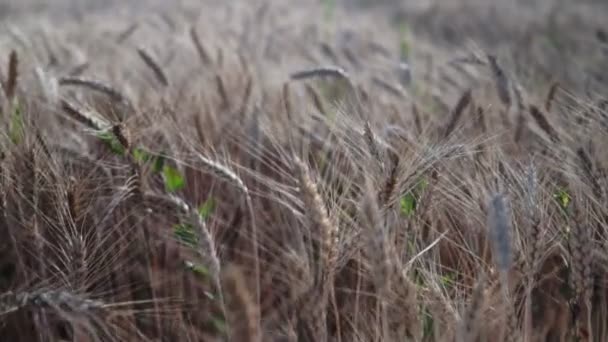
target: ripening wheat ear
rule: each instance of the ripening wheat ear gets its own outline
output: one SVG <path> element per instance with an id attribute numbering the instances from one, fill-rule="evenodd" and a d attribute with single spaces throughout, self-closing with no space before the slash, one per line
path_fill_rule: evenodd
<path id="1" fill-rule="evenodd" d="M 325 340 L 327 337 L 326 316 L 328 299 L 332 285 L 333 287 L 336 266 L 338 255 L 338 237 L 339 233 L 338 228 L 335 223 L 331 221 L 328 215 L 327 208 L 318 191 L 317 185 L 310 175 L 308 167 L 298 157 L 293 158 L 294 169 L 298 183 L 300 197 L 304 204 L 304 208 L 310 221 L 312 230 L 312 234 L 318 236 L 320 240 L 318 244 L 318 254 L 320 258 L 318 262 L 319 267 L 316 272 L 315 279 L 315 286 L 310 290 L 319 299 L 311 303 L 304 313 L 310 322 L 316 340 Z"/>
<path id="2" fill-rule="evenodd" d="M 296 176 L 298 180 L 299 190 L 300 197 L 304 203 L 304 207 L 314 228 L 313 233 L 319 234 L 320 238 L 319 254 L 321 258 L 322 269 L 320 273 L 321 279 L 318 279 L 324 287 L 330 285 L 326 283 L 334 280 L 332 279 L 337 257 L 338 227 L 329 219 L 327 208 L 322 199 L 318 191 L 317 186 L 310 175 L 308 167 L 299 158 L 294 157 L 294 164 Z"/>
<path id="3" fill-rule="evenodd" d="M 592 272 L 593 256 L 593 244 L 592 231 L 588 224 L 583 210 L 587 210 L 583 205 L 586 200 L 581 190 L 575 199 L 572 203 L 574 216 L 570 223 L 569 246 L 571 262 L 571 274 L 572 284 L 575 294 L 575 300 L 585 311 L 587 322 L 577 322 L 577 327 L 585 323 L 589 335 L 592 331 L 591 320 L 593 287 L 594 285 Z"/>

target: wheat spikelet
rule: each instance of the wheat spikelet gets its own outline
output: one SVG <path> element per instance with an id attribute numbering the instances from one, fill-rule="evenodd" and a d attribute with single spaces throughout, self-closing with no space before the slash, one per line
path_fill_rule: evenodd
<path id="1" fill-rule="evenodd" d="M 320 240 L 319 252 L 321 269 L 319 275 L 318 284 L 325 289 L 328 286 L 333 282 L 333 275 L 337 257 L 337 251 L 338 227 L 329 219 L 327 209 L 317 189 L 317 185 L 311 177 L 307 166 L 299 158 L 294 157 L 294 165 L 299 187 L 299 194 L 312 224 L 314 228 L 313 232 L 319 234 Z M 322 292 L 327 293 L 324 289 Z"/>
<path id="2" fill-rule="evenodd" d="M 212 160 L 206 157 L 201 154 L 197 154 L 198 159 L 206 170 L 210 172 L 231 184 L 241 191 L 244 195 L 249 196 L 249 190 L 243 181 L 236 173 L 226 166 L 218 162 Z"/>
<path id="3" fill-rule="evenodd" d="M 552 141 L 557 142 L 561 142 L 558 134 L 554 127 L 553 127 L 544 113 L 539 110 L 536 106 L 530 104 L 529 111 L 532 117 L 541 129 L 550 137 Z"/>
<path id="4" fill-rule="evenodd" d="M 130 105 L 130 101 L 121 92 L 109 85 L 97 80 L 75 77 L 61 77 L 57 80 L 60 86 L 75 86 L 84 87 L 96 91 L 100 92 L 108 96 L 116 102 L 125 104 Z"/>
<path id="5" fill-rule="evenodd" d="M 374 133 L 370 124 L 369 120 L 366 120 L 364 126 L 364 137 L 368 147 L 368 149 L 372 157 L 376 159 L 380 166 L 383 171 L 384 168 L 384 161 L 378 145 L 376 137 Z"/>
<path id="6" fill-rule="evenodd" d="M 444 129 L 443 138 L 447 138 L 452 132 L 455 128 L 458 122 L 467 106 L 471 103 L 472 97 L 472 90 L 470 89 L 464 92 L 461 96 L 456 105 L 451 112 L 447 123 Z"/>
<path id="7" fill-rule="evenodd" d="M 235 266 L 228 266 L 222 273 L 222 287 L 225 295 L 227 316 L 230 332 L 230 341 L 257 342 L 262 342 L 262 333 L 260 327 L 260 315 L 259 310 L 255 303 L 250 290 L 246 286 L 246 281 L 240 269 Z"/>
<path id="8" fill-rule="evenodd" d="M 346 80 L 350 83 L 350 77 L 348 73 L 343 69 L 339 67 L 331 66 L 323 66 L 325 67 L 320 67 L 293 72 L 289 77 L 293 80 L 303 80 L 316 77 L 328 77 L 341 79 Z"/>
<path id="9" fill-rule="evenodd" d="M 378 200 L 380 204 L 385 207 L 389 205 L 395 193 L 395 189 L 398 181 L 399 172 L 400 168 L 400 158 L 396 153 L 391 155 L 391 162 L 392 162 L 388 177 L 386 179 L 384 185 L 378 195 Z"/>
<path id="10" fill-rule="evenodd" d="M 9 59 L 8 70 L 7 78 L 5 82 L 5 93 L 7 97 L 11 102 L 15 94 L 18 80 L 18 57 L 16 51 L 12 50 L 9 55 Z"/>
<path id="11" fill-rule="evenodd" d="M 169 81 L 166 74 L 162 68 L 159 64 L 145 49 L 141 47 L 137 49 L 138 54 L 143 61 L 146 66 L 150 68 L 158 81 L 164 86 L 167 87 L 169 86 Z"/>
<path id="12" fill-rule="evenodd" d="M 105 120 L 101 119 L 97 116 L 92 114 L 92 113 L 81 110 L 66 100 L 61 99 L 60 103 L 62 108 L 70 117 L 79 122 L 83 124 L 91 129 L 98 131 L 102 131 L 107 129 L 109 125 Z"/>
<path id="13" fill-rule="evenodd" d="M 549 112 L 551 111 L 554 100 L 559 89 L 560 85 L 558 82 L 554 82 L 549 89 L 545 101 L 545 110 Z"/>
<path id="14" fill-rule="evenodd" d="M 228 108 L 230 104 L 230 102 L 228 94 L 222 78 L 219 74 L 216 74 L 215 77 L 216 86 L 219 94 L 222 101 L 221 106 L 223 108 Z"/>
<path id="15" fill-rule="evenodd" d="M 43 290 L 45 291 L 23 292 L 16 293 L 11 291 L 6 292 L 0 295 L 0 315 L 4 315 L 8 313 L 29 308 L 39 310 L 49 308 L 60 308 L 74 312 L 83 313 L 94 311 L 101 312 L 105 309 L 107 305 L 101 301 L 88 299 L 82 297 L 67 291 L 59 290 Z"/>
<path id="16" fill-rule="evenodd" d="M 509 89 L 510 87 L 510 83 L 508 78 L 504 71 L 500 66 L 495 56 L 488 54 L 487 57 L 489 64 L 491 70 L 494 77 L 497 91 L 499 98 L 502 102 L 505 107 L 509 108 L 512 102 Z"/>
<path id="17" fill-rule="evenodd" d="M 592 233 L 585 218 L 582 206 L 585 200 L 582 193 L 577 193 L 577 200 L 572 203 L 574 207 L 574 217 L 570 224 L 569 246 L 571 262 L 571 277 L 575 295 L 575 300 L 586 310 L 587 318 L 590 316 L 592 307 L 591 297 L 592 298 L 594 282 L 592 273 L 593 255 L 593 244 Z"/>
<path id="18" fill-rule="evenodd" d="M 205 65 L 209 65 L 212 63 L 212 59 L 202 43 L 197 32 L 195 27 L 193 26 L 192 26 L 189 31 L 190 37 L 203 64 Z"/>

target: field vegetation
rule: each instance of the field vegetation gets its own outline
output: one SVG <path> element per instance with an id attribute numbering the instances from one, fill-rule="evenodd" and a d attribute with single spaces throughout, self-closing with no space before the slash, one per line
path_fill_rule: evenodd
<path id="1" fill-rule="evenodd" d="M 48 1 L 0 1 L 0 341 L 355 341 L 543 341 L 608 341 L 608 84 L 608 5 L 603 1 L 510 1 L 486 0 L 414 1 L 312 0 Z"/>

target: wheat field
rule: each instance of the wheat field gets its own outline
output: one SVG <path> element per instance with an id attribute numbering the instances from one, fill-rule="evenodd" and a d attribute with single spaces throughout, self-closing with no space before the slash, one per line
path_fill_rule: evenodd
<path id="1" fill-rule="evenodd" d="M 602 147 L 608 136 L 608 5 L 605 1 L 391 0 L 177 0 L 55 0 L 1 0 L 0 5 L 0 341 L 334 341 L 339 342 L 608 341 L 608 152 Z"/>

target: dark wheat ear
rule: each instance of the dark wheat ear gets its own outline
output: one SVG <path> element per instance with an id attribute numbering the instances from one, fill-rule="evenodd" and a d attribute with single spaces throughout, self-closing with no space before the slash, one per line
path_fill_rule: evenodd
<path id="1" fill-rule="evenodd" d="M 325 77 L 339 79 L 344 80 L 352 87 L 354 87 L 352 80 L 349 74 L 343 69 L 339 67 L 331 66 L 324 66 L 315 68 L 298 71 L 295 72 L 290 75 L 290 79 L 295 80 L 304 80 L 312 78 L 321 77 Z"/>
<path id="2" fill-rule="evenodd" d="M 454 130 L 458 122 L 462 116 L 465 110 L 472 100 L 472 90 L 468 88 L 461 96 L 456 105 L 452 110 L 449 116 L 449 120 L 444 129 L 443 134 L 443 138 L 447 138 Z"/>
<path id="3" fill-rule="evenodd" d="M 4 83 L 6 97 L 11 101 L 14 97 L 16 90 L 18 78 L 18 57 L 16 51 L 12 50 L 9 56 L 8 71 L 7 79 Z"/>
<path id="4" fill-rule="evenodd" d="M 529 110 L 532 117 L 538 125 L 549 137 L 553 142 L 561 142 L 557 131 L 550 122 L 545 114 L 537 107 L 533 105 L 530 105 Z"/>
<path id="5" fill-rule="evenodd" d="M 549 89 L 545 102 L 545 110 L 549 112 L 551 111 L 554 100 L 560 87 L 560 85 L 558 82 L 554 82 Z"/>
<path id="6" fill-rule="evenodd" d="M 510 83 L 508 78 L 506 74 L 499 64 L 496 56 L 488 54 L 487 57 L 490 68 L 494 77 L 497 91 L 499 98 L 503 104 L 506 108 L 510 108 L 512 101 L 510 93 Z"/>
<path id="7" fill-rule="evenodd" d="M 143 48 L 139 47 L 137 50 L 138 54 L 147 67 L 151 69 L 154 75 L 159 82 L 165 87 L 169 86 L 169 81 L 167 76 L 158 62 L 154 58 L 154 57 Z"/>
<path id="8" fill-rule="evenodd" d="M 81 87 L 96 91 L 102 93 L 106 95 L 118 103 L 122 103 L 130 107 L 131 103 L 125 95 L 115 88 L 101 81 L 97 80 L 75 77 L 60 77 L 58 81 L 60 86 L 74 86 Z"/>
<path id="9" fill-rule="evenodd" d="M 212 58 L 211 58 L 209 53 L 202 43 L 195 27 L 193 26 L 192 26 L 189 31 L 190 37 L 201 60 L 203 64 L 207 66 L 208 65 L 212 64 Z"/>

